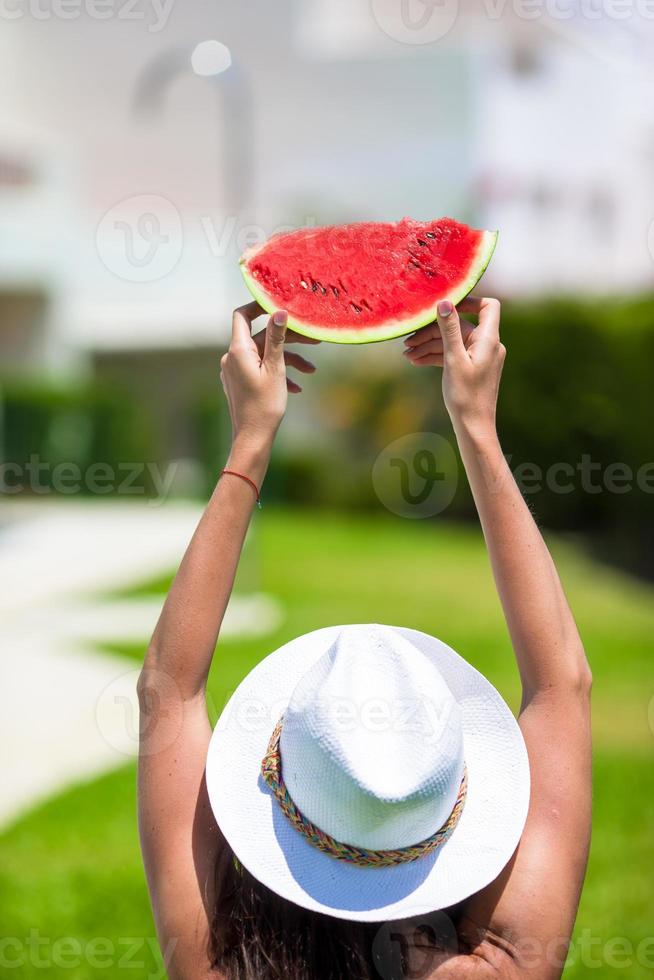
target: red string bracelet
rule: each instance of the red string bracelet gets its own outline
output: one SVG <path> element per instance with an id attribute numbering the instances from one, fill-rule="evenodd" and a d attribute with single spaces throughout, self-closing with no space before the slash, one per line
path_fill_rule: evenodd
<path id="1" fill-rule="evenodd" d="M 241 479 L 250 485 L 256 494 L 256 500 L 257 506 L 261 509 L 261 504 L 260 493 L 258 488 L 254 481 L 247 476 L 236 471 L 228 469 L 223 469 L 221 473 L 221 477 L 226 474 L 235 476 Z"/>

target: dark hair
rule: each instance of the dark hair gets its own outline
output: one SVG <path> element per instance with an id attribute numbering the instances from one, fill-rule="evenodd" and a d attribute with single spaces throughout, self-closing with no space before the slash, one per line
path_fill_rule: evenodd
<path id="1" fill-rule="evenodd" d="M 210 955 L 212 967 L 221 970 L 229 980 L 381 980 L 401 980 L 408 977 L 425 977 L 435 968 L 437 959 L 451 956 L 455 950 L 452 945 L 456 932 L 448 913 L 439 912 L 413 920 L 404 920 L 395 932 L 388 924 L 353 922 L 306 910 L 278 896 L 252 876 L 237 860 L 226 842 L 220 849 L 216 865 L 215 906 L 211 924 Z M 432 954 L 427 972 L 413 970 L 408 963 L 410 939 L 421 934 L 421 962 L 425 965 L 425 951 Z"/>

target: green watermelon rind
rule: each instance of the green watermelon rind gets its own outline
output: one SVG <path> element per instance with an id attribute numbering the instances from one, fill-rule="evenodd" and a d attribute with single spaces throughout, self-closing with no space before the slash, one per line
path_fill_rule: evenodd
<path id="1" fill-rule="evenodd" d="M 380 342 L 405 336 L 433 322 L 436 318 L 438 303 L 448 300 L 455 305 L 461 302 L 476 286 L 489 264 L 496 247 L 499 231 L 484 231 L 475 259 L 471 264 L 468 276 L 454 289 L 420 312 L 404 320 L 393 320 L 377 326 L 365 328 L 325 327 L 302 320 L 288 313 L 288 327 L 299 334 L 315 340 L 344 344 L 362 344 Z M 280 307 L 261 287 L 249 273 L 246 263 L 254 255 L 254 250 L 250 250 L 240 258 L 240 267 L 246 286 L 254 298 L 265 311 L 272 314 Z"/>

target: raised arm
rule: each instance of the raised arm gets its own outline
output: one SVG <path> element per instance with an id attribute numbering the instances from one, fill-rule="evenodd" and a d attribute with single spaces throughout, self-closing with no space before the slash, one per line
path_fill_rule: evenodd
<path id="1" fill-rule="evenodd" d="M 588 666 L 580 638 L 550 553 L 516 484 L 501 449 L 495 425 L 495 411 L 501 373 L 506 351 L 499 338 L 500 305 L 496 299 L 470 300 L 462 304 L 462 309 L 479 315 L 479 327 L 461 321 L 455 308 L 447 317 L 439 317 L 438 342 L 430 347 L 434 361 L 444 364 L 443 392 L 482 526 L 498 591 L 511 636 L 521 676 L 525 706 L 537 693 L 554 688 L 567 690 L 587 682 Z M 422 357 L 423 340 L 413 351 L 412 359 Z"/>
<path id="2" fill-rule="evenodd" d="M 407 358 L 418 367 L 431 364 L 443 366 L 443 393 L 482 525 L 495 580 L 514 648 L 523 688 L 520 722 L 530 758 L 532 793 L 527 825 L 514 859 L 500 877 L 467 904 L 461 939 L 482 957 L 518 975 L 542 978 L 559 977 L 574 921 L 586 865 L 590 831 L 591 769 L 589 692 L 590 674 L 583 647 L 553 561 L 503 455 L 495 428 L 495 408 L 506 351 L 499 338 L 500 306 L 496 299 L 468 300 L 460 308 L 479 316 L 478 327 L 461 320 L 452 305 L 442 303 L 437 322 L 407 340 Z"/>
<path id="3" fill-rule="evenodd" d="M 232 342 L 221 363 L 221 376 L 232 418 L 233 440 L 226 468 L 242 476 L 226 475 L 219 480 L 186 552 L 152 637 L 140 678 L 141 733 L 139 763 L 139 826 L 144 861 L 157 929 L 169 976 L 202 977 L 207 971 L 208 909 L 211 903 L 213 871 L 220 840 L 211 812 L 204 783 L 204 768 L 211 731 L 205 704 L 205 685 L 253 508 L 267 469 L 273 440 L 286 408 L 287 390 L 300 391 L 299 386 L 286 379 L 285 362 L 303 371 L 313 371 L 313 366 L 295 353 L 284 352 L 285 341 L 300 339 L 286 336 L 286 315 L 278 313 L 255 339 L 251 335 L 251 321 L 262 312 L 255 302 L 234 312 Z"/>

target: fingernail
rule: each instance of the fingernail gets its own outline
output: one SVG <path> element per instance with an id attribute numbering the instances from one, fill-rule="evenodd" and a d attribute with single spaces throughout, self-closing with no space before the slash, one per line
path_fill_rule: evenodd
<path id="1" fill-rule="evenodd" d="M 275 325 L 282 326 L 286 325 L 287 321 L 287 312 L 279 310 L 275 312 L 273 316 L 273 321 Z"/>
<path id="2" fill-rule="evenodd" d="M 449 301 L 445 300 L 438 303 L 438 312 L 439 316 L 444 317 L 449 317 L 453 311 L 453 304 Z"/>

